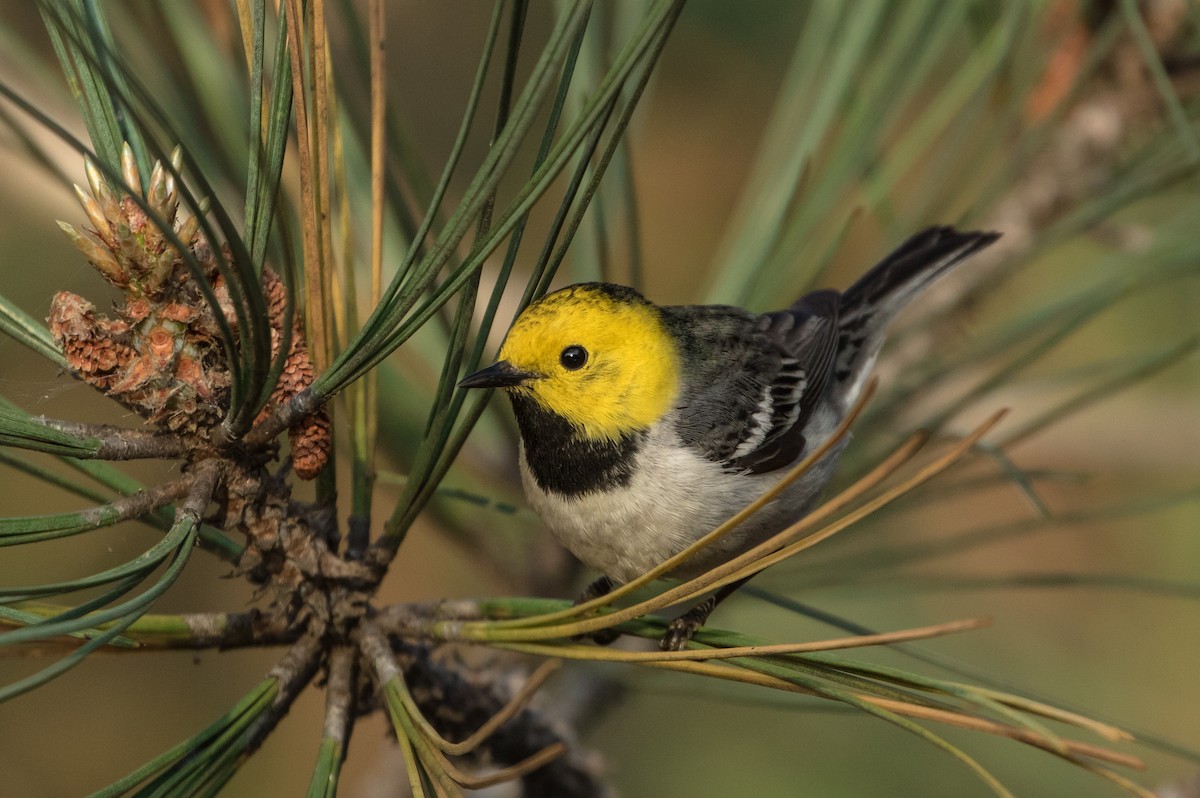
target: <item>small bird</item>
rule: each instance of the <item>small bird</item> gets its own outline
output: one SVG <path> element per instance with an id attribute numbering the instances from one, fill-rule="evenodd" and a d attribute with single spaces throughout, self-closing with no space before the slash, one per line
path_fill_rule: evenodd
<path id="1" fill-rule="evenodd" d="M 828 439 L 857 398 L 882 345 L 887 324 L 900 309 L 942 275 L 994 242 L 999 234 L 934 227 L 915 234 L 844 292 L 821 290 L 804 295 L 788 309 L 759 315 L 733 306 L 657 306 L 632 288 L 606 283 L 581 283 L 550 293 L 524 310 L 509 330 L 497 362 L 461 380 L 461 388 L 503 388 L 509 396 L 520 431 L 520 469 L 527 498 L 560 542 L 577 557 L 603 574 L 583 595 L 592 598 L 644 573 L 696 541 L 772 486 L 794 463 Z M 835 447 L 781 495 L 724 538 L 689 559 L 668 575 L 687 579 L 733 557 L 800 519 L 813 508 L 831 477 L 844 442 Z M 715 606 L 741 583 L 730 585 L 673 622 L 661 642 L 666 650 L 682 649 Z"/>

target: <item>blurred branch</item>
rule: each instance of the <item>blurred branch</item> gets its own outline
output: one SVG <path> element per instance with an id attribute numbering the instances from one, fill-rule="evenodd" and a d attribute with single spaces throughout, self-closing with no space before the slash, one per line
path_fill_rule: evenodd
<path id="1" fill-rule="evenodd" d="M 289 711 L 295 700 L 316 674 L 323 655 L 323 647 L 319 638 L 311 634 L 296 641 L 270 671 L 270 677 L 279 681 L 278 691 L 268 711 L 258 718 L 246 734 L 247 743 L 241 755 L 242 759 L 250 756 L 278 723 Z"/>
<path id="2" fill-rule="evenodd" d="M 333 650 L 329 656 L 325 711 L 321 748 L 310 784 L 308 795 L 312 798 L 336 795 L 339 775 L 356 717 L 355 712 L 355 696 L 357 676 L 357 661 L 352 648 L 340 647 Z"/>
<path id="3" fill-rule="evenodd" d="M 521 777 L 525 795 L 561 798 L 593 798 L 609 794 L 599 775 L 595 757 L 587 755 L 573 740 L 563 739 L 563 730 L 549 718 L 527 708 L 514 712 L 524 700 L 524 694 L 541 683 L 536 675 L 527 682 L 525 688 L 506 701 L 496 691 L 503 678 L 487 669 L 473 669 L 469 674 L 453 669 L 445 662 L 431 660 L 428 648 L 384 635 L 381 628 L 368 623 L 360 635 L 360 648 L 380 687 L 404 681 L 414 707 L 429 720 L 438 737 L 474 742 L 473 736 L 485 737 L 477 750 L 505 767 L 504 778 Z M 516 767 L 521 762 L 537 769 L 527 773 Z M 545 763 L 546 756 L 558 757 Z"/>

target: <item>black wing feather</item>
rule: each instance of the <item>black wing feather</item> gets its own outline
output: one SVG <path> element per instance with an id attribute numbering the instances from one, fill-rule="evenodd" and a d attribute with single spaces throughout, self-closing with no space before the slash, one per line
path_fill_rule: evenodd
<path id="1" fill-rule="evenodd" d="M 804 296 L 788 310 L 768 314 L 763 318 L 770 321 L 766 332 L 788 354 L 766 390 L 772 399 L 772 414 L 770 430 L 762 442 L 751 451 L 731 461 L 734 466 L 755 473 L 764 473 L 788 466 L 799 458 L 806 445 L 803 431 L 825 389 L 835 361 L 838 336 L 839 294 L 834 291 L 821 291 Z"/>
<path id="2" fill-rule="evenodd" d="M 733 470 L 763 473 L 789 465 L 803 452 L 805 441 L 802 431 L 826 386 L 833 367 L 838 335 L 838 292 L 822 291 L 805 296 L 787 310 L 757 316 L 735 308 L 719 306 L 664 309 L 685 342 L 685 354 L 692 380 L 679 405 L 680 413 L 677 430 L 684 442 L 714 461 L 725 463 Z"/>

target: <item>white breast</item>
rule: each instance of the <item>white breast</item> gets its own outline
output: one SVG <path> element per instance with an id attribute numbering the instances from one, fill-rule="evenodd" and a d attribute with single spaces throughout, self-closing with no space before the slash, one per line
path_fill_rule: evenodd
<path id="1" fill-rule="evenodd" d="M 528 499 L 558 540 L 581 560 L 621 583 L 636 577 L 685 548 L 753 500 L 785 474 L 787 469 L 760 475 L 729 473 L 713 462 L 681 444 L 674 432 L 674 424 L 668 418 L 654 427 L 636 455 L 637 464 L 629 484 L 621 488 L 568 497 L 540 489 L 527 466 L 523 446 L 521 452 L 521 474 Z M 673 572 L 673 577 L 688 578 L 763 540 L 801 517 L 827 483 L 836 459 L 836 451 L 786 490 L 783 495 L 720 541 Z M 814 417 L 808 427 L 832 429 L 832 424 L 824 424 Z M 809 450 L 829 433 L 809 442 Z"/>

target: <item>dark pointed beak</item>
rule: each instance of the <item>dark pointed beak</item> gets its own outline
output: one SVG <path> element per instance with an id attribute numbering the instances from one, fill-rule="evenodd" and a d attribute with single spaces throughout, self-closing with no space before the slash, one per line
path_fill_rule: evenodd
<path id="1" fill-rule="evenodd" d="M 535 373 L 519 370 L 506 361 L 499 361 L 464 378 L 457 385 L 461 388 L 501 388 L 518 386 L 539 376 Z"/>

